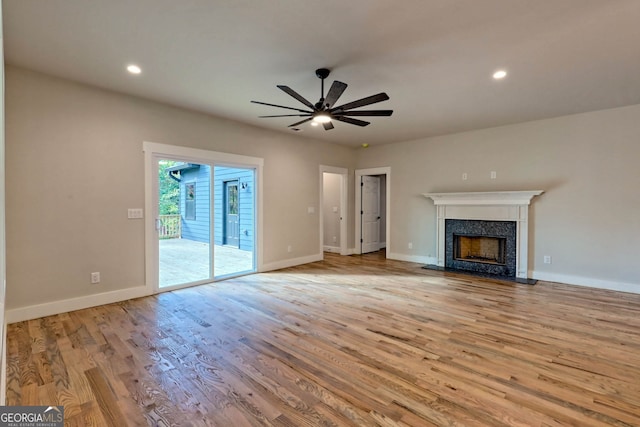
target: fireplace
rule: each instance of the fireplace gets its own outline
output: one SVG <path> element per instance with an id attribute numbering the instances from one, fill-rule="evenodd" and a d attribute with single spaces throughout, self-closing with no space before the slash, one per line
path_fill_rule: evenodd
<path id="1" fill-rule="evenodd" d="M 432 199 L 436 208 L 436 241 L 435 266 L 441 268 L 449 268 L 509 277 L 529 283 L 528 258 L 529 241 L 528 236 L 528 226 L 529 206 L 533 198 L 542 194 L 542 190 L 526 191 L 465 192 L 455 193 L 422 193 L 425 197 Z M 454 235 L 471 238 L 471 243 L 463 239 L 454 245 Z M 474 253 L 469 257 L 470 248 L 466 250 L 467 256 L 464 256 L 465 250 L 460 246 L 471 244 Z M 481 248 L 479 253 L 475 252 L 477 245 Z"/>
<path id="2" fill-rule="evenodd" d="M 516 277 L 516 221 L 508 221 L 464 220 L 456 219 L 445 219 L 445 267 L 487 274 L 509 277 Z"/>

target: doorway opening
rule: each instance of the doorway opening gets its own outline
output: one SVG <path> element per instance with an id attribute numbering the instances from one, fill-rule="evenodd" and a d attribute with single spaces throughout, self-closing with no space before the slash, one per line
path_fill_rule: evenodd
<path id="1" fill-rule="evenodd" d="M 342 255 L 348 255 L 347 236 L 347 193 L 348 171 L 346 168 L 342 168 L 320 165 L 320 253 L 329 252 L 338 253 Z"/>

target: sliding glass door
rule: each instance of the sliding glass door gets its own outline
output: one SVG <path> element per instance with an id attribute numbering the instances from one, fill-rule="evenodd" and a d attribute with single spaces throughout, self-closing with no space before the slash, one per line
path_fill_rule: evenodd
<path id="1" fill-rule="evenodd" d="M 209 165 L 197 163 L 185 162 L 174 159 L 158 159 L 158 199 L 156 225 L 158 240 L 158 288 L 163 288 L 203 281 L 209 281 L 213 278 L 211 258 L 212 251 L 210 243 L 211 169 Z"/>
<path id="2" fill-rule="evenodd" d="M 158 291 L 162 291 L 211 282 L 215 280 L 255 272 L 257 268 L 257 246 L 258 237 L 257 216 L 258 185 L 257 173 L 262 162 L 251 162 L 246 166 L 215 161 L 216 154 L 225 159 L 225 154 L 195 150 L 199 154 L 208 154 L 203 157 L 172 155 L 157 153 L 148 156 L 152 198 L 147 200 L 150 205 L 147 232 L 147 242 L 154 246 L 147 251 L 148 284 Z M 189 153 L 194 150 L 148 143 L 150 148 L 173 147 L 178 154 L 185 150 Z"/>

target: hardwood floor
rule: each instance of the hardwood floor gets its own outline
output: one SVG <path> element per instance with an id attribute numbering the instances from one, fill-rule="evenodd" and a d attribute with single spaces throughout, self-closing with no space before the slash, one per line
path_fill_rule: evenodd
<path id="1" fill-rule="evenodd" d="M 10 325 L 8 329 L 7 405 L 64 405 L 67 426 L 480 426 L 640 426 L 640 295 L 541 282 L 531 286 L 421 269 L 419 264 L 385 260 L 378 255 L 343 257 L 325 253 L 325 261 L 274 272 L 253 275 L 153 296 Z"/>

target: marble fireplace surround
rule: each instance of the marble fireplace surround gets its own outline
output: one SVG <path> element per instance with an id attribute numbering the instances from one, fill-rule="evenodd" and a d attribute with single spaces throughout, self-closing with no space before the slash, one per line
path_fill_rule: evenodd
<path id="1" fill-rule="evenodd" d="M 437 193 L 423 193 L 424 197 L 433 199 L 437 211 L 436 246 L 437 267 L 445 267 L 445 219 L 451 219 L 497 221 L 516 221 L 516 278 L 528 280 L 528 208 L 533 197 L 543 194 L 543 190 L 526 191 L 471 192 Z"/>

